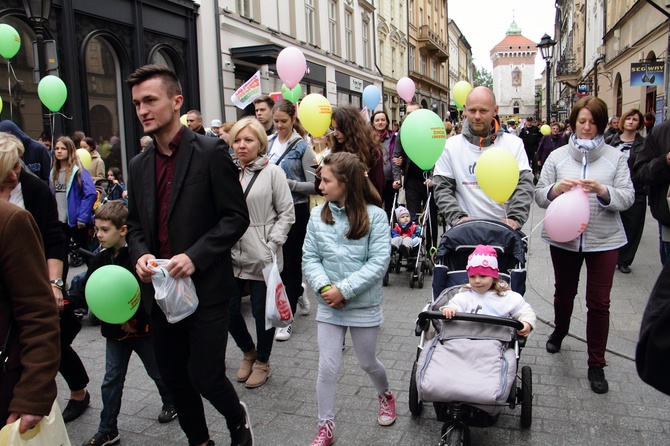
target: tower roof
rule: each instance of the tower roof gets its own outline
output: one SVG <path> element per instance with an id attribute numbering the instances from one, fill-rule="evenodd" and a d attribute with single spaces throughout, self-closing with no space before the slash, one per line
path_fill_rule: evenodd
<path id="1" fill-rule="evenodd" d="M 514 20 L 513 20 L 509 28 L 506 33 L 507 36 L 512 35 L 521 35 L 521 30 L 518 26 Z"/>
<path id="2" fill-rule="evenodd" d="M 506 33 L 505 38 L 497 44 L 490 51 L 492 57 L 494 53 L 514 50 L 530 50 L 537 51 L 536 43 L 521 35 L 521 29 L 517 24 L 513 18 L 512 22 Z"/>

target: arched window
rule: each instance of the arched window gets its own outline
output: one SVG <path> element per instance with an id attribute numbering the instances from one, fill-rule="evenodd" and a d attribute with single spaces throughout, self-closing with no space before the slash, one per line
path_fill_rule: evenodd
<path id="1" fill-rule="evenodd" d="M 85 61 L 89 119 L 90 127 L 88 136 L 92 137 L 98 145 L 98 151 L 105 164 L 105 169 L 112 167 L 117 167 L 125 171 L 126 159 L 125 142 L 118 136 L 124 133 L 122 127 L 124 121 L 120 118 L 123 114 L 121 93 L 122 89 L 122 80 L 118 57 L 109 42 L 102 36 L 94 36 L 86 43 L 85 52 Z"/>
<path id="2" fill-rule="evenodd" d="M 4 58 L 0 58 L 4 71 L 0 85 L 0 101 L 2 101 L 2 111 L 0 115 L 0 119 L 13 120 L 23 131 L 36 140 L 43 131 L 42 106 L 37 93 L 37 86 L 33 80 L 34 65 L 33 60 L 33 48 L 31 42 L 37 39 L 34 32 L 28 24 L 15 16 L 8 15 L 0 17 L 0 23 L 12 26 L 18 33 L 22 43 L 18 51 L 10 61 L 12 70 L 11 75 L 7 69 L 7 63 Z"/>
<path id="3" fill-rule="evenodd" d="M 615 77 L 615 87 L 614 91 L 616 92 L 615 103 L 616 103 L 615 114 L 617 116 L 622 116 L 622 107 L 623 97 L 622 99 L 623 93 L 622 82 L 620 73 L 617 73 Z"/>
<path id="4" fill-rule="evenodd" d="M 518 115 L 520 112 L 520 105 L 518 101 L 515 101 L 513 104 L 513 113 L 514 115 Z"/>

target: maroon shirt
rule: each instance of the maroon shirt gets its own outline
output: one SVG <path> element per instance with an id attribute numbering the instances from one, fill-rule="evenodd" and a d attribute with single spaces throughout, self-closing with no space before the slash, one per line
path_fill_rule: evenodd
<path id="1" fill-rule="evenodd" d="M 169 143 L 169 148 L 172 153 L 168 156 L 160 153 L 154 140 L 154 144 L 156 147 L 155 168 L 158 215 L 158 245 L 159 247 L 158 258 L 169 259 L 172 257 L 169 241 L 168 226 L 168 211 L 173 185 L 179 147 L 185 128 L 183 125 Z"/>

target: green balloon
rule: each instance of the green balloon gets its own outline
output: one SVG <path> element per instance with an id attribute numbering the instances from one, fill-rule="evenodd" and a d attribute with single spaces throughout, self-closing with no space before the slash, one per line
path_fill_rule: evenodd
<path id="1" fill-rule="evenodd" d="M 122 324 L 131 319 L 139 306 L 141 298 L 139 283 L 133 274 L 123 267 L 116 265 L 108 265 L 95 270 L 88 278 L 85 289 L 85 295 L 89 308 L 97 318 L 105 322 L 113 324 Z"/>
<path id="2" fill-rule="evenodd" d="M 281 90 L 283 98 L 289 101 L 294 104 L 298 102 L 302 94 L 302 90 L 299 82 L 293 89 L 289 89 L 285 84 L 282 84 Z"/>
<path id="3" fill-rule="evenodd" d="M 55 112 L 59 111 L 66 101 L 67 95 L 67 88 L 64 82 L 59 77 L 52 75 L 48 75 L 41 79 L 38 85 L 38 95 L 41 101 L 50 111 Z"/>
<path id="4" fill-rule="evenodd" d="M 444 150 L 446 138 L 446 131 L 443 123 L 440 117 L 432 111 L 425 109 L 421 109 L 413 112 L 406 117 L 403 122 L 400 133 L 401 142 L 404 150 L 408 157 L 418 166 L 423 170 L 428 170 L 432 169 Z"/>
<path id="5" fill-rule="evenodd" d="M 9 59 L 13 58 L 20 49 L 21 41 L 20 36 L 15 28 L 7 24 L 0 24 L 0 53 L 4 58 Z"/>

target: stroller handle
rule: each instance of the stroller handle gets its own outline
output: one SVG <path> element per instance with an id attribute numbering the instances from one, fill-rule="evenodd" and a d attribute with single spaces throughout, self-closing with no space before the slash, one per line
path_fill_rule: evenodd
<path id="1" fill-rule="evenodd" d="M 501 317 L 486 315 L 457 312 L 451 320 L 458 320 L 483 323 L 511 327 L 518 330 L 524 329 L 523 323 L 517 320 Z M 438 319 L 447 320 L 445 316 L 439 311 L 423 311 L 419 314 L 418 319 L 417 326 L 424 326 L 428 320 L 436 320 Z"/>

